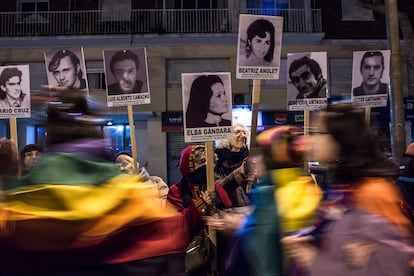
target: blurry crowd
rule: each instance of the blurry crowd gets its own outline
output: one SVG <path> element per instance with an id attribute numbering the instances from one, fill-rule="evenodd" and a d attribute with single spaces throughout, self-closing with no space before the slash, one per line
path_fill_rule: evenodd
<path id="1" fill-rule="evenodd" d="M 181 177 L 179 183 L 166 183 L 162 178 L 152 175 L 134 159 L 131 152 L 120 152 L 113 156 L 108 152 L 98 115 L 91 112 L 84 96 L 62 98 L 62 103 L 48 106 L 47 138 L 44 145 L 28 144 L 18 152 L 14 142 L 6 138 L 0 138 L 0 183 L 2 188 L 0 207 L 0 272 L 4 275 L 243 275 L 249 276 L 280 275 L 412 275 L 414 263 L 414 233 L 412 205 L 414 201 L 410 193 L 409 184 L 414 181 L 414 146 L 409 146 L 400 166 L 389 161 L 376 143 L 377 139 L 365 121 L 364 111 L 349 104 L 330 105 L 319 112 L 310 130 L 304 132 L 303 127 L 285 125 L 266 129 L 254 137 L 259 155 L 251 156 L 249 130 L 243 125 L 233 121 L 231 138 L 215 142 L 215 164 L 207 164 L 205 144 L 194 144 L 182 149 L 179 166 Z M 212 255 L 206 264 L 191 270 L 186 269 L 185 262 L 189 244 L 194 236 L 208 236 L 213 240 Z M 208 188 L 207 165 L 214 165 L 214 189 Z M 309 166 L 309 160 L 318 165 Z"/>

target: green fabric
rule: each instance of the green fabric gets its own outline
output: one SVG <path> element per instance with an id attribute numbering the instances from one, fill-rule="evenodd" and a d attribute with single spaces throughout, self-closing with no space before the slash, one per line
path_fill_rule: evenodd
<path id="1" fill-rule="evenodd" d="M 276 276 L 277 275 L 284 275 L 283 259 L 282 250 L 280 242 L 281 235 L 279 225 L 279 219 L 277 213 L 277 206 L 275 202 L 274 194 L 275 186 L 271 185 L 270 177 L 268 176 L 263 178 L 263 186 L 257 187 L 251 191 L 252 202 L 255 207 L 254 211 L 246 223 L 243 236 L 246 242 L 246 255 L 249 256 L 249 275 L 257 276 L 268 275 Z"/>
<path id="2" fill-rule="evenodd" d="M 8 179 L 5 184 L 5 189 L 8 190 L 26 186 L 41 184 L 66 185 L 99 185 L 107 180 L 120 174 L 119 168 L 114 163 L 93 161 L 89 160 L 84 160 L 80 155 L 72 153 L 57 153 L 50 155 L 45 155 L 42 159 L 40 163 L 24 176 L 18 179 Z"/>

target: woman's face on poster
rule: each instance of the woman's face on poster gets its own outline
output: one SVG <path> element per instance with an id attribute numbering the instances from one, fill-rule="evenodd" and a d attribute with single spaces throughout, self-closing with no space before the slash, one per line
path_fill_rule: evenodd
<path id="1" fill-rule="evenodd" d="M 258 58 L 259 59 L 264 59 L 264 58 L 267 54 L 270 48 L 271 44 L 271 36 L 269 32 L 265 32 L 266 36 L 263 38 L 260 37 L 256 35 L 252 40 L 251 42 L 252 46 L 252 54 Z"/>
<path id="2" fill-rule="evenodd" d="M 228 112 L 228 99 L 223 84 L 219 82 L 215 83 L 211 86 L 211 89 L 213 93 L 210 99 L 209 110 L 211 113 L 219 115 L 219 114 L 223 114 Z"/>

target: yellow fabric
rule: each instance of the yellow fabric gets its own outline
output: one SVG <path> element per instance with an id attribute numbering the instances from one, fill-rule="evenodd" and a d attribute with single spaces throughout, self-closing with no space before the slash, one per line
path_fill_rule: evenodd
<path id="1" fill-rule="evenodd" d="M 176 216 L 177 212 L 173 207 L 163 207 L 157 191 L 152 183 L 139 176 L 122 174 L 99 186 L 81 185 L 77 186 L 59 185 L 40 185 L 24 187 L 14 190 L 5 192 L 7 201 L 0 203 L 0 234 L 4 242 L 15 248 L 38 251 L 49 250 L 64 250 L 70 247 L 75 248 L 98 243 L 105 237 L 114 233 L 124 227 L 143 224 L 166 217 Z"/>
<path id="2" fill-rule="evenodd" d="M 66 185 L 40 184 L 33 186 L 23 187 L 5 192 L 6 201 L 3 210 L 15 213 L 47 218 L 63 220 L 79 220 L 96 218 L 102 216 L 125 203 L 124 201 L 134 201 L 137 205 L 137 209 L 140 209 L 139 217 L 164 216 L 167 210 L 163 208 L 157 208 L 161 206 L 161 202 L 157 193 L 152 184 L 148 182 L 143 182 L 139 176 L 121 174 L 98 186 L 88 185 Z M 127 214 L 128 217 L 137 216 L 137 212 L 131 212 L 131 215 Z M 149 211 L 153 210 L 155 212 L 144 213 L 143 210 Z M 153 206 L 149 208 L 142 206 Z"/>
<path id="3" fill-rule="evenodd" d="M 310 176 L 300 176 L 298 168 L 289 168 L 285 169 L 272 170 L 272 180 L 276 187 L 274 194 L 281 225 L 281 229 L 283 233 L 292 232 L 311 225 L 315 216 L 316 211 L 322 198 L 322 193 L 320 189 Z"/>

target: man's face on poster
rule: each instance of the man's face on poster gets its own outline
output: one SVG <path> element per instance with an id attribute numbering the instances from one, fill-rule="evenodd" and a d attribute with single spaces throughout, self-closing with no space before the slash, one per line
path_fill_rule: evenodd
<path id="1" fill-rule="evenodd" d="M 137 76 L 137 70 L 136 65 L 134 61 L 129 59 L 124 59 L 114 64 L 113 69 L 114 76 L 123 92 L 126 93 L 132 93 L 134 89 Z"/>
<path id="2" fill-rule="evenodd" d="M 65 56 L 60 60 L 59 64 L 53 71 L 53 75 L 59 86 L 64 87 L 72 88 L 76 86 L 76 84 L 79 80 L 78 79 L 78 75 L 80 71 L 80 65 L 74 65 L 71 60 L 69 56 Z"/>
<path id="3" fill-rule="evenodd" d="M 380 83 L 384 69 L 382 65 L 382 58 L 379 56 L 371 56 L 373 57 L 368 57 L 364 59 L 364 62 L 361 68 L 361 73 L 363 80 L 364 84 L 368 86 L 374 86 Z"/>
<path id="4" fill-rule="evenodd" d="M 19 76 L 13 76 L 6 81 L 4 86 L 3 84 L 1 87 L 3 91 L 5 91 L 8 96 L 14 99 L 18 99 L 20 97 L 22 89 L 21 88 L 21 80 Z"/>
<path id="5" fill-rule="evenodd" d="M 309 66 L 305 64 L 301 66 L 296 70 L 291 73 L 291 78 L 292 82 L 297 89 L 305 95 L 310 95 L 314 90 L 317 84 L 317 81 L 315 77 L 312 73 Z"/>

